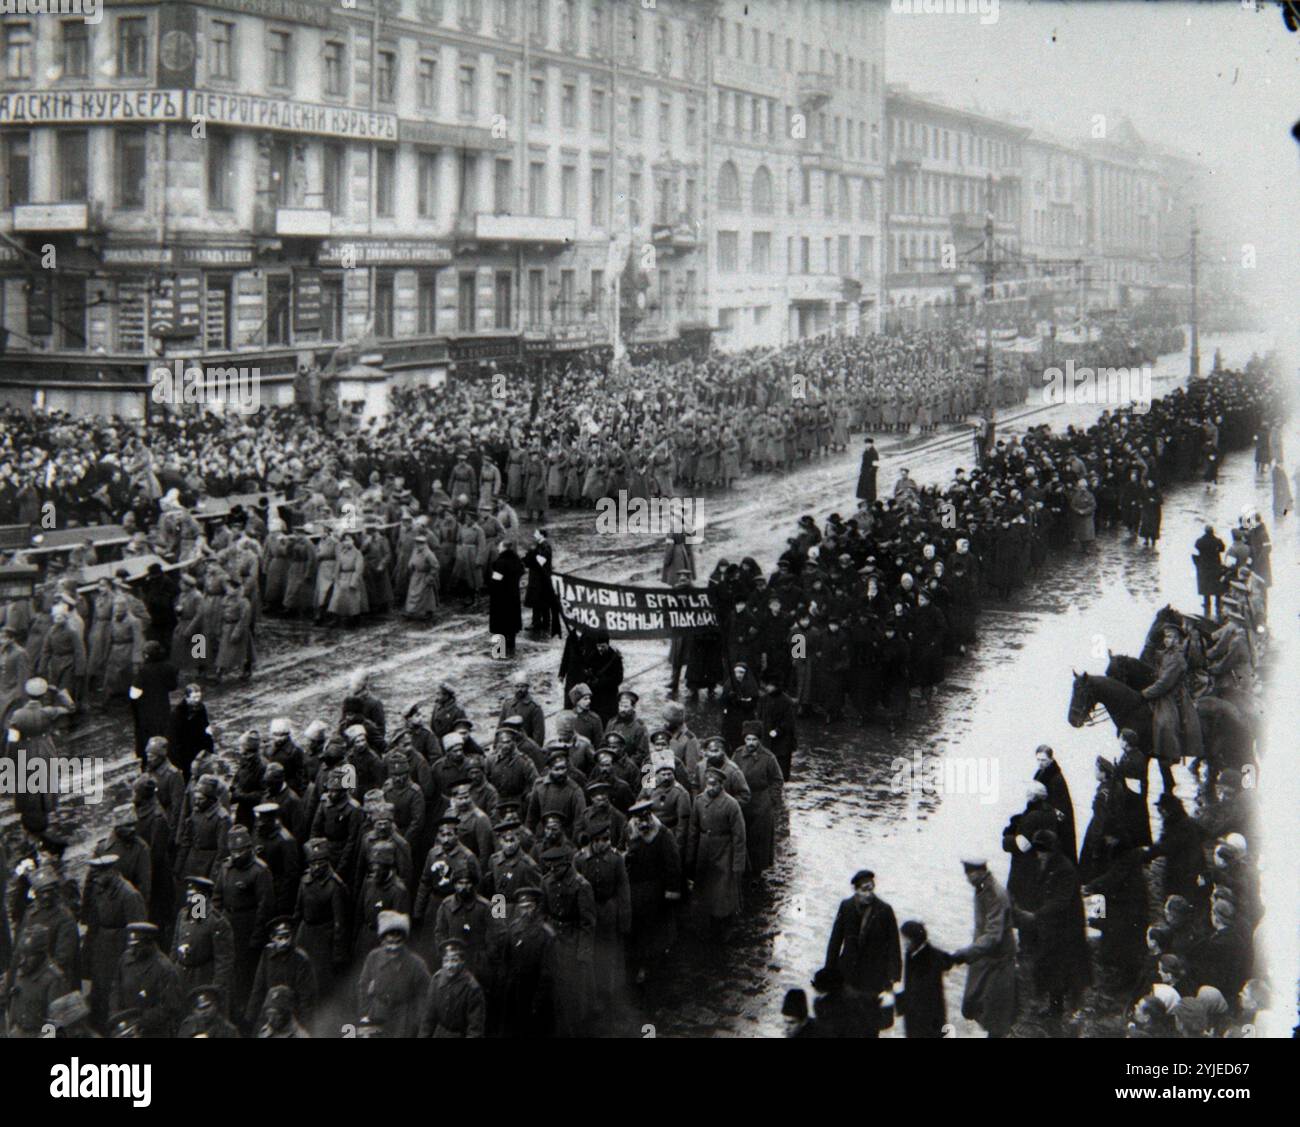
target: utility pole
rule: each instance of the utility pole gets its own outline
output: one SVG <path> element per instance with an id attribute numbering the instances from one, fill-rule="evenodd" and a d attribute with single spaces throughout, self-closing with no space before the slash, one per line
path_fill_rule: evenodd
<path id="1" fill-rule="evenodd" d="M 1196 212 L 1193 207 L 1191 220 L 1190 273 L 1191 303 L 1190 310 L 1190 362 L 1189 377 L 1195 378 L 1200 376 L 1199 329 L 1198 322 L 1198 241 L 1199 229 L 1197 223 Z"/>
<path id="2" fill-rule="evenodd" d="M 984 228 L 984 258 L 983 262 L 984 304 L 984 393 L 986 424 L 983 446 L 985 458 L 990 458 L 994 448 L 995 414 L 992 344 L 992 315 L 993 285 L 995 269 L 993 254 L 995 229 L 994 218 L 993 179 L 991 172 L 986 178 L 986 218 Z"/>

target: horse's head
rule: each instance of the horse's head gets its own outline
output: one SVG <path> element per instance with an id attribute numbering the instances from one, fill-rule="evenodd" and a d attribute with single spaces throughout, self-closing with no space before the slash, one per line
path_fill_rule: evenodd
<path id="1" fill-rule="evenodd" d="M 1072 694 L 1066 718 L 1072 727 L 1080 728 L 1085 725 L 1095 705 L 1088 674 L 1072 671 L 1073 679 Z"/>

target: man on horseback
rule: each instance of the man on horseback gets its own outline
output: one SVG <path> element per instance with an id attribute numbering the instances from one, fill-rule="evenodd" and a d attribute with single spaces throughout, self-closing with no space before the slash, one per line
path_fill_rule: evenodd
<path id="1" fill-rule="evenodd" d="M 1188 666 L 1184 651 L 1186 639 L 1183 629 L 1174 622 L 1168 622 L 1161 629 L 1162 648 L 1158 655 L 1156 680 L 1140 694 L 1152 706 L 1152 754 L 1159 762 L 1164 792 L 1173 794 L 1174 786 L 1172 764 L 1185 756 L 1199 758 L 1202 754 L 1201 724 L 1186 683 Z"/>

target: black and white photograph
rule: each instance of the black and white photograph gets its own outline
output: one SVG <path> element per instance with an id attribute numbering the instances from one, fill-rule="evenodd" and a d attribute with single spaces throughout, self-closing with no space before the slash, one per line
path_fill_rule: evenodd
<path id="1" fill-rule="evenodd" d="M 292 1073 L 240 1044 L 197 1059 L 169 1041 L 520 1039 L 540 1070 L 552 1040 L 608 1041 L 626 1078 L 655 1068 L 616 1041 L 708 1039 L 1112 1041 L 1079 1104 L 1249 1101 L 1269 1041 L 1293 1037 L 1300 980 L 1300 869 L 1295 862 L 1300 586 L 1297 301 L 1300 290 L 1300 4 L 929 0 L 2 0 L 0 19 L 0 1033 L 0 1065 L 23 1096 L 149 1106 L 147 1067 L 257 1069 L 287 1100 L 303 1067 L 327 1077 L 341 1049 L 300 1050 Z M 352 1049 L 376 1077 L 474 1061 L 412 1048 Z M 1059 1070 L 1063 1058 L 949 1047 L 957 1068 Z"/>

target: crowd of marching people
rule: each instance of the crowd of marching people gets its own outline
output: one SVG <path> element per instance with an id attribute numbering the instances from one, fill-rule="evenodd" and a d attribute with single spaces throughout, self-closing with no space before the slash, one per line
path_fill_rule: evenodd
<path id="1" fill-rule="evenodd" d="M 48 610 L 21 599 L 6 606 L 0 642 L 0 692 L 8 693 L 7 752 L 46 755 L 89 692 L 123 693 L 132 705 L 140 772 L 78 883 L 65 859 L 74 830 L 49 796 L 23 796 L 3 863 L 6 1027 L 9 1035 L 220 1036 L 567 1036 L 589 1031 L 659 970 L 682 928 L 708 942 L 724 941 L 750 887 L 774 864 L 801 716 L 837 720 L 846 710 L 896 726 L 943 681 L 948 664 L 975 642 L 980 602 L 1009 596 L 1058 549 L 1127 522 L 1126 481 L 1161 489 L 1196 475 L 1212 483 L 1222 452 L 1247 444 L 1278 411 L 1267 375 L 1254 361 L 1244 373 L 1220 373 L 1156 402 L 1148 413 L 1106 412 L 1094 427 L 1000 441 L 988 462 L 942 487 L 917 485 L 905 470 L 888 498 L 877 497 L 875 458 L 864 456 L 856 513 L 803 519 L 769 577 L 752 560 L 719 562 L 709 582 L 722 630 L 673 640 L 671 693 L 720 697 L 719 734 L 696 736 L 679 701 L 644 716 L 617 649 L 603 632 L 569 628 L 560 662 L 567 710 L 549 721 L 525 679 L 491 714 L 443 683 L 431 708 L 407 706 L 397 724 L 360 674 L 336 712 L 297 728 L 282 716 L 228 744 L 206 707 L 201 675 L 249 675 L 258 615 L 303 612 L 351 621 L 370 610 L 409 605 L 420 567 L 410 566 L 404 599 L 393 558 L 426 559 L 427 586 L 446 591 L 424 503 L 403 510 L 401 492 L 419 481 L 376 464 L 366 492 L 306 483 L 304 514 L 320 533 L 289 530 L 273 512 L 243 511 L 209 533 L 195 522 L 147 449 L 125 450 L 123 470 L 144 458 L 159 512 L 145 539 L 167 559 L 203 558 L 196 574 L 154 571 L 138 586 L 106 579 L 89 602 L 70 578 L 56 584 Z M 1113 833 L 1106 811 L 1136 823 L 1122 759 L 1098 774 L 1101 820 L 1077 857 L 1062 846 L 1062 825 L 1020 826 L 1009 837 L 1026 877 L 1001 889 L 981 857 L 967 860 L 980 925 L 973 945 L 952 957 L 971 963 L 968 1014 L 996 1036 L 1007 1032 L 1007 958 L 1015 981 L 1016 937 L 1050 1011 L 1060 1015 L 1085 983 L 1066 974 L 1082 892 L 1126 904 L 1114 882 L 1138 879 L 1127 828 Z M 926 1032 L 923 977 L 944 966 L 917 920 L 899 930 L 864 869 L 836 919 L 813 1023 L 797 993 L 787 1000 L 793 1033 L 868 1036 L 882 1025 L 881 994 L 901 982 L 904 1020 Z M 1251 628 L 1262 624 L 1267 535 L 1253 519 L 1233 574 L 1220 573 L 1223 598 Z M 483 480 L 455 472 L 444 490 L 458 533 L 451 573 L 468 587 L 493 582 L 501 557 L 461 556 L 459 536 Z M 1217 860 L 1250 859 L 1253 828 L 1231 815 L 1233 772 L 1222 770 L 1206 800 Z M 1165 1016 L 1188 1023 L 1212 984 L 1236 1020 L 1247 1003 L 1200 957 L 1183 967 Z M 1165 857 L 1161 880 L 1214 924 L 1181 932 L 1176 957 L 1214 938 L 1216 869 L 1198 868 L 1199 899 L 1169 885 L 1175 864 L 1148 833 L 1139 862 Z M 717 379 L 712 410 L 754 407 L 755 381 Z M 690 584 L 694 563 L 685 551 L 664 563 L 667 580 Z M 538 599 L 534 626 L 559 634 L 554 607 Z M 307 539 L 317 568 L 311 582 L 294 538 Z M 1216 915 L 1250 928 L 1250 904 Z M 333 562 L 327 603 L 320 605 L 321 564 Z M 396 501 L 395 522 L 367 519 Z"/>

